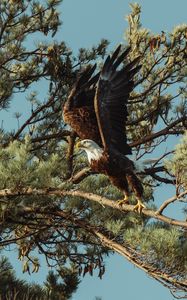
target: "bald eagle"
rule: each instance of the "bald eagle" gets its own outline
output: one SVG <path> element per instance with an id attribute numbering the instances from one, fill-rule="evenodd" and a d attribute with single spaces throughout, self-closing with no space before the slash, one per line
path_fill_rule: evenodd
<path id="1" fill-rule="evenodd" d="M 141 181 L 137 176 L 135 163 L 126 156 L 133 152 L 127 142 L 127 135 L 125 126 L 128 114 L 127 109 L 127 104 L 130 92 L 134 89 L 133 77 L 139 70 L 141 66 L 136 66 L 139 60 L 139 57 L 128 63 L 127 58 L 130 51 L 130 46 L 120 54 L 121 45 L 115 51 L 112 56 L 109 55 L 105 61 L 101 71 L 94 76 L 96 65 L 87 68 L 81 75 L 73 87 L 67 100 L 64 106 L 63 112 L 64 120 L 76 132 L 80 139 L 76 146 L 86 151 L 91 169 L 95 172 L 107 175 L 113 184 L 124 193 L 124 199 L 119 201 L 119 204 L 128 203 L 129 193 L 129 185 L 136 196 L 137 202 L 134 209 L 140 212 L 146 206 L 142 203 L 143 187 Z"/>

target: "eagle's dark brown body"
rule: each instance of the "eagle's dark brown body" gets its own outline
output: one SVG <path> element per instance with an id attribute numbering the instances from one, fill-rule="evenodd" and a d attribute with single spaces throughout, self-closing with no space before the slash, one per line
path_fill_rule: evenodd
<path id="1" fill-rule="evenodd" d="M 140 199 L 143 193 L 143 188 L 141 182 L 132 170 L 134 170 L 134 166 L 132 162 L 132 161 L 125 157 L 122 160 L 116 159 L 113 156 L 111 159 L 107 153 L 103 153 L 103 156 L 98 160 L 91 160 L 91 161 L 90 165 L 92 170 L 97 173 L 102 173 L 108 176 L 111 182 L 127 196 L 129 195 L 129 186 L 131 187 L 136 196 L 136 197 Z"/>
<path id="2" fill-rule="evenodd" d="M 92 170 L 98 173 L 102 173 L 108 176 L 114 185 L 124 192 L 126 199 L 129 193 L 129 184 L 135 193 L 139 204 L 143 193 L 143 188 L 141 183 L 135 173 L 135 167 L 133 162 L 125 156 L 131 153 L 131 149 L 127 143 L 127 138 L 125 124 L 128 116 L 127 109 L 127 104 L 130 93 L 134 86 L 133 77 L 141 67 L 134 67 L 140 58 L 138 58 L 129 63 L 127 60 L 127 56 L 130 50 L 130 47 L 119 56 L 120 48 L 119 46 L 110 58 L 109 55 L 102 68 L 101 72 L 92 77 L 96 67 L 88 68 L 84 71 L 75 84 L 64 107 L 64 121 L 72 127 L 82 141 L 81 146 L 91 157 L 95 155 L 95 159 L 89 159 Z M 90 149 L 86 149 L 84 141 L 88 141 L 93 142 Z M 125 61 L 125 65 L 119 70 L 116 69 Z"/>

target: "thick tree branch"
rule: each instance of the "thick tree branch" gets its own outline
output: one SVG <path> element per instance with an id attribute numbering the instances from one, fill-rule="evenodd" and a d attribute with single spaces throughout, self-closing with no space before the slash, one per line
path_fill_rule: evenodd
<path id="1" fill-rule="evenodd" d="M 146 168 L 143 172 L 140 172 L 140 175 L 149 175 L 151 176 L 158 181 L 161 182 L 169 184 L 175 184 L 175 179 L 170 179 L 161 177 L 157 175 L 156 174 L 156 173 L 161 172 L 167 172 L 166 168 L 164 166 L 154 167 L 154 166 L 150 168 Z M 85 168 L 73 175 L 72 176 L 69 180 L 71 183 L 76 184 L 80 183 L 80 182 L 88 176 L 91 175 L 96 174 L 96 173 L 92 171 L 90 167 L 85 167 Z"/>
<path id="2" fill-rule="evenodd" d="M 67 161 L 67 179 L 71 177 L 73 169 L 73 156 L 74 148 L 76 137 L 77 136 L 75 132 L 71 132 L 70 136 L 69 137 L 69 142 L 68 149 L 66 157 Z"/>
<path id="3" fill-rule="evenodd" d="M 47 211 L 43 211 L 39 208 L 25 207 L 22 213 L 26 214 L 31 213 L 37 214 L 38 213 L 43 215 L 44 214 L 52 215 L 56 217 L 60 217 L 64 220 L 65 219 L 75 225 L 79 227 L 98 238 L 102 246 L 107 248 L 118 253 L 124 257 L 130 262 L 145 272 L 150 276 L 154 278 L 160 282 L 164 285 L 172 289 L 176 288 L 182 291 L 187 292 L 187 284 L 185 281 L 181 281 L 171 276 L 166 273 L 161 271 L 156 267 L 152 264 L 151 264 L 146 261 L 146 257 L 139 252 L 133 249 L 128 245 L 124 241 L 122 244 L 117 241 L 110 232 L 106 231 L 105 229 L 95 225 L 89 223 L 83 219 L 79 219 L 75 216 L 74 216 L 67 212 L 62 210 L 58 210 L 54 212 Z"/>
<path id="4" fill-rule="evenodd" d="M 92 229 L 92 230 L 96 236 L 101 240 L 102 245 L 106 246 L 110 249 L 118 253 L 124 257 L 130 262 L 134 264 L 137 267 L 145 272 L 150 276 L 157 280 L 161 283 L 167 286 L 168 288 L 173 289 L 173 287 L 175 287 L 180 290 L 187 292 L 187 283 L 179 281 L 165 273 L 158 270 L 152 265 L 150 265 L 143 260 L 141 254 L 140 254 L 134 250 L 129 247 L 125 246 L 124 244 L 122 245 L 119 244 L 105 236 L 104 234 L 95 229 Z"/>
<path id="5" fill-rule="evenodd" d="M 30 195 L 51 196 L 70 196 L 81 197 L 88 200 L 96 202 L 102 205 L 103 206 L 108 206 L 115 209 L 126 212 L 133 212 L 134 210 L 134 205 L 127 205 L 123 204 L 122 206 L 117 203 L 116 201 L 91 193 L 89 193 L 77 190 L 70 191 L 66 191 L 58 189 L 37 189 L 27 188 L 29 189 L 25 189 L 17 191 L 13 191 L 9 189 L 0 190 L 0 197 L 9 197 Z M 153 218 L 168 224 L 182 227 L 187 228 L 187 223 L 186 221 L 182 221 L 167 217 L 168 216 L 161 215 L 152 210 L 148 209 L 143 209 L 142 212 L 143 215 Z"/>
<path id="6" fill-rule="evenodd" d="M 88 176 L 94 174 L 94 173 L 91 169 L 90 167 L 85 167 L 85 168 L 73 175 L 69 180 L 71 183 L 76 184 L 80 183 L 80 182 Z"/>

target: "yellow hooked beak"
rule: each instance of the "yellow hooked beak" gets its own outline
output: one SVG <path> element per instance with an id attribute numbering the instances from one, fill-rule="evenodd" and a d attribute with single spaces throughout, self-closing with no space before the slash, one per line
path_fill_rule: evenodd
<path id="1" fill-rule="evenodd" d="M 78 141 L 75 146 L 76 149 L 79 150 L 81 149 L 79 148 L 83 148 L 82 147 L 81 141 Z"/>

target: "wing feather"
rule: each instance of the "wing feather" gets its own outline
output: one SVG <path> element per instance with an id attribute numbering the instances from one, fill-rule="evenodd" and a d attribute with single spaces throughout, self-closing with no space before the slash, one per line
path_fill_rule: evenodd
<path id="1" fill-rule="evenodd" d="M 101 140 L 94 108 L 94 99 L 95 91 L 96 87 L 95 87 L 99 77 L 99 73 L 94 76 L 92 76 L 96 68 L 96 64 L 95 66 L 86 68 L 79 77 L 74 85 L 66 102 L 63 109 L 63 115 L 65 123 L 71 126 L 71 127 L 77 134 L 81 139 L 90 139 L 94 141 L 101 146 Z"/>
<path id="2" fill-rule="evenodd" d="M 130 92 L 131 92 L 134 86 L 133 77 L 139 70 L 141 66 L 136 66 L 139 60 L 139 57 L 135 59 L 131 62 L 123 66 L 121 70 L 118 71 L 117 69 L 126 58 L 130 50 L 129 46 L 120 56 L 119 54 L 121 46 L 119 46 L 111 57 L 108 56 L 102 68 L 98 83 L 94 100 L 94 104 L 99 130 L 103 145 L 106 151 L 110 152 L 112 149 L 119 152 L 123 154 L 131 154 L 131 148 L 127 145 L 127 140 L 125 124 L 127 119 L 128 114 L 127 109 L 127 104 Z"/>

